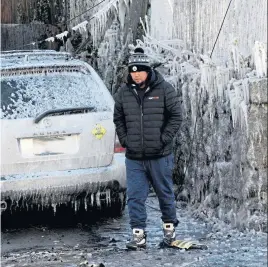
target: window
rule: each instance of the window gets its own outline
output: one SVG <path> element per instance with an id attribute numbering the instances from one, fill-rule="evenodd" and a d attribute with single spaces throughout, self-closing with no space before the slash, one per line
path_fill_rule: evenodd
<path id="1" fill-rule="evenodd" d="M 76 71 L 68 72 L 62 66 L 62 70 L 49 72 L 43 69 L 38 73 L 22 74 L 17 74 L 1 78 L 1 118 L 6 119 L 33 118 L 46 111 L 55 109 L 88 106 L 94 107 L 93 112 L 104 111 L 111 111 L 111 95 L 97 75 L 89 72 L 85 73 Z"/>

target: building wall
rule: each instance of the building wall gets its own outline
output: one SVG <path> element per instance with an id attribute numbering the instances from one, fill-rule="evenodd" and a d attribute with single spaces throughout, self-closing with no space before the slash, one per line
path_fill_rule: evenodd
<path id="1" fill-rule="evenodd" d="M 169 33 L 169 38 L 180 38 L 184 44 L 186 49 L 192 50 L 198 53 L 206 54 L 211 52 L 230 0 L 223 0 L 219 1 L 211 0 L 168 0 L 166 1 L 152 0 L 152 16 L 151 25 L 153 38 L 161 39 Z M 229 57 L 227 47 L 232 44 L 236 43 L 243 56 L 246 57 L 251 54 L 251 50 L 254 45 L 255 41 L 266 42 L 267 38 L 267 0 L 233 0 L 231 4 L 228 12 L 213 54 L 213 60 L 221 64 L 225 63 Z M 171 23 L 171 18 L 173 21 L 173 32 L 169 31 Z M 174 3 L 172 6 L 167 3 Z M 163 11 L 167 9 L 167 13 Z"/>
<path id="2" fill-rule="evenodd" d="M 157 0 L 152 0 L 151 25 L 151 33 L 154 38 L 160 41 L 164 39 L 180 39 L 183 45 L 183 49 L 177 51 L 169 66 L 171 75 L 166 75 L 175 85 L 181 98 L 184 119 L 183 124 L 175 140 L 175 151 L 176 155 L 175 178 L 178 184 L 178 200 L 187 202 L 194 206 L 198 215 L 206 219 L 215 216 L 241 229 L 248 228 L 267 231 L 267 80 L 267 0 L 233 0 L 223 26 L 211 60 L 209 58 L 230 0 L 219 1 L 211 0 L 174 0 L 172 5 L 162 4 Z M 173 30 L 169 31 L 171 21 L 170 17 L 165 21 L 165 17 L 172 14 Z M 156 13 L 161 17 L 156 22 Z M 168 14 L 160 11 L 169 9 Z"/>
<path id="3" fill-rule="evenodd" d="M 37 23 L 56 24 L 63 21 L 65 19 L 66 9 L 66 0 L 1 0 L 1 24 L 23 24 L 35 22 Z"/>

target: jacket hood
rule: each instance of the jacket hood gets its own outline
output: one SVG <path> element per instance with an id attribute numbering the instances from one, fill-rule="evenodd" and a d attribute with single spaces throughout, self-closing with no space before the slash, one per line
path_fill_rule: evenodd
<path id="1" fill-rule="evenodd" d="M 154 70 L 153 69 L 151 78 L 148 84 L 148 86 L 152 88 L 164 81 L 164 78 L 163 77 L 158 71 Z"/>

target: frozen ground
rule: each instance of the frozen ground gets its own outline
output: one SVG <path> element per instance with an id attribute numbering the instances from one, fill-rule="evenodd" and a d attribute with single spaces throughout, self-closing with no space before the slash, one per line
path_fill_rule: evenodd
<path id="1" fill-rule="evenodd" d="M 209 250 L 193 250 L 161 249 L 157 246 L 162 237 L 160 217 L 160 213 L 151 207 L 159 208 L 156 198 L 148 198 L 148 209 L 148 249 L 140 251 L 126 251 L 125 242 L 129 236 L 129 230 L 127 209 L 121 218 L 104 220 L 97 224 L 66 229 L 60 228 L 34 227 L 27 229 L 10 230 L 2 232 L 1 245 L 2 254 L 1 267 L 25 266 L 30 267 L 48 267 L 53 266 L 62 267 L 111 266 L 109 267 L 127 266 L 144 267 L 148 266 L 199 267 L 267 267 L 267 235 L 263 233 L 250 232 L 244 233 L 229 230 L 223 226 L 212 225 L 192 218 L 187 211 L 178 209 L 178 215 L 180 223 L 177 229 L 178 239 L 188 239 L 197 240 L 207 245 Z"/>

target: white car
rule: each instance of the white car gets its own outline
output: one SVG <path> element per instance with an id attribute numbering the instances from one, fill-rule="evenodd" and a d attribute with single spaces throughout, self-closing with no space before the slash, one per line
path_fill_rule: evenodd
<path id="1" fill-rule="evenodd" d="M 58 209 L 64 206 L 71 206 L 75 213 L 90 210 L 95 207 L 99 209 L 107 207 L 117 215 L 121 213 L 125 205 L 126 176 L 125 172 L 124 153 L 116 153 L 123 151 L 116 140 L 113 119 L 113 99 L 103 82 L 91 66 L 84 62 L 73 58 L 67 53 L 61 53 L 53 51 L 15 51 L 1 54 L 1 202 L 2 220 L 13 212 L 27 209 L 38 210 L 49 208 L 56 213 Z"/>

